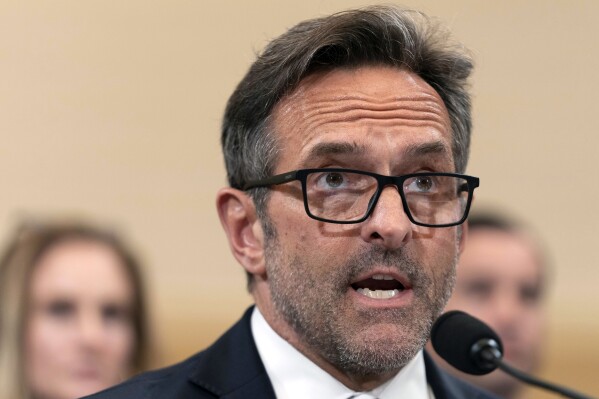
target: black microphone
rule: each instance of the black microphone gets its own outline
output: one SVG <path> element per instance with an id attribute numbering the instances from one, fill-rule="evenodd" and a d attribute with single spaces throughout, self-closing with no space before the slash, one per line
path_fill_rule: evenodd
<path id="1" fill-rule="evenodd" d="M 514 368 L 503 361 L 503 347 L 500 339 L 496 333 L 483 322 L 461 311 L 450 311 L 439 317 L 433 326 L 431 333 L 431 341 L 436 352 L 451 365 L 459 370 L 469 374 L 480 375 L 486 374 L 498 368 L 510 375 L 526 383 L 543 388 L 573 399 L 592 399 L 592 398 L 560 386 L 540 380 Z"/>

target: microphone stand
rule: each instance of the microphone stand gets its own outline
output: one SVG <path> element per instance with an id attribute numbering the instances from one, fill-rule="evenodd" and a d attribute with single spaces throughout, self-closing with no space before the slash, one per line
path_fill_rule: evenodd
<path id="1" fill-rule="evenodd" d="M 525 373 L 503 362 L 503 349 L 500 339 L 493 330 L 481 321 L 461 311 L 450 311 L 439 317 L 432 329 L 431 335 L 433 346 L 439 355 L 459 370 L 471 374 L 480 375 L 488 373 L 498 368 L 511 376 L 528 384 L 545 389 L 571 399 L 594 399 L 590 397 L 552 383 L 546 382 Z M 453 341 L 446 338 L 453 335 L 455 339 Z"/>
<path id="2" fill-rule="evenodd" d="M 517 379 L 534 386 L 548 390 L 568 398 L 575 399 L 593 399 L 593 398 L 564 387 L 551 383 L 542 380 L 527 374 L 509 365 L 502 361 L 502 354 L 494 347 L 486 347 L 480 351 L 480 356 L 485 361 L 493 363 L 498 368 Z"/>

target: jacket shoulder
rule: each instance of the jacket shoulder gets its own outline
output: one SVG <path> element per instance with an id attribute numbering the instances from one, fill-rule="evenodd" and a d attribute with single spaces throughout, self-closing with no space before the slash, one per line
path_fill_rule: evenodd
<path id="1" fill-rule="evenodd" d="M 243 317 L 211 346 L 182 362 L 166 368 L 141 374 L 116 386 L 86 398 L 87 399 L 115 399 L 119 398 L 136 399 L 180 399 L 192 397 L 199 399 L 215 398 L 224 395 L 231 399 L 252 398 L 274 398 L 275 394 L 252 337 L 250 322 L 253 306 L 245 312 Z"/>
<path id="2" fill-rule="evenodd" d="M 440 368 L 425 351 L 424 354 L 427 379 L 433 389 L 436 399 L 461 399 L 465 398 L 472 399 L 501 399 L 491 393 L 474 386 L 463 380 L 456 378 Z"/>

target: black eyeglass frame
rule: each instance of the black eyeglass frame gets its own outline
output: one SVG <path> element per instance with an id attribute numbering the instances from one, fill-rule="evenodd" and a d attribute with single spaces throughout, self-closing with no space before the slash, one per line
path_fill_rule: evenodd
<path id="1" fill-rule="evenodd" d="M 242 189 L 244 191 L 254 188 L 261 187 L 268 187 L 274 185 L 278 185 L 297 180 L 301 182 L 304 205 L 305 210 L 309 217 L 324 222 L 340 224 L 354 224 L 363 222 L 370 216 L 378 201 L 383 189 L 390 185 L 396 186 L 402 202 L 404 211 L 408 217 L 410 221 L 416 225 L 428 227 L 449 227 L 462 224 L 467 218 L 472 201 L 474 189 L 479 187 L 479 178 L 462 174 L 441 172 L 425 172 L 409 174 L 397 176 L 387 176 L 365 171 L 341 168 L 317 168 L 315 169 L 302 169 L 288 172 L 257 180 L 247 182 Z M 340 221 L 323 218 L 312 214 L 309 209 L 308 203 L 306 183 L 308 174 L 318 172 L 329 172 L 352 173 L 360 174 L 374 177 L 377 181 L 377 189 L 372 197 L 369 201 L 369 206 L 364 216 L 359 219 L 348 221 Z M 407 200 L 403 191 L 403 183 L 408 179 L 421 176 L 444 176 L 460 178 L 464 179 L 468 184 L 468 197 L 463 216 L 458 222 L 436 225 L 428 224 L 416 221 L 412 215 L 407 203 Z"/>

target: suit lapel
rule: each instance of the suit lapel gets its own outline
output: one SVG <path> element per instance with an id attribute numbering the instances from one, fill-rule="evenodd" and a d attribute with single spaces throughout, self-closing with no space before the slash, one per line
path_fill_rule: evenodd
<path id="1" fill-rule="evenodd" d="M 210 347 L 203 352 L 189 376 L 189 381 L 204 390 L 211 393 L 215 398 L 226 399 L 245 399 L 249 398 L 276 399 L 275 393 L 259 355 L 251 332 L 250 319 L 254 307 L 250 307 L 245 313 L 242 319 L 238 322 Z M 424 356 L 427 379 L 434 393 L 436 399 L 455 399 L 489 397 L 484 395 L 439 369 L 425 351 Z"/>
<path id="2" fill-rule="evenodd" d="M 251 332 L 250 317 L 254 307 L 250 307 L 245 313 L 241 320 L 237 323 L 209 348 L 204 352 L 190 376 L 190 381 L 195 384 L 212 393 L 216 397 L 224 399 L 269 398 L 275 399 L 274 391 L 259 355 Z"/>
<path id="3" fill-rule="evenodd" d="M 495 396 L 485 394 L 479 390 L 475 389 L 468 384 L 455 378 L 439 368 L 425 351 L 424 354 L 425 365 L 427 380 L 432 389 L 436 399 L 461 399 L 465 398 L 474 399 L 478 398 L 485 399 L 491 399 Z"/>

